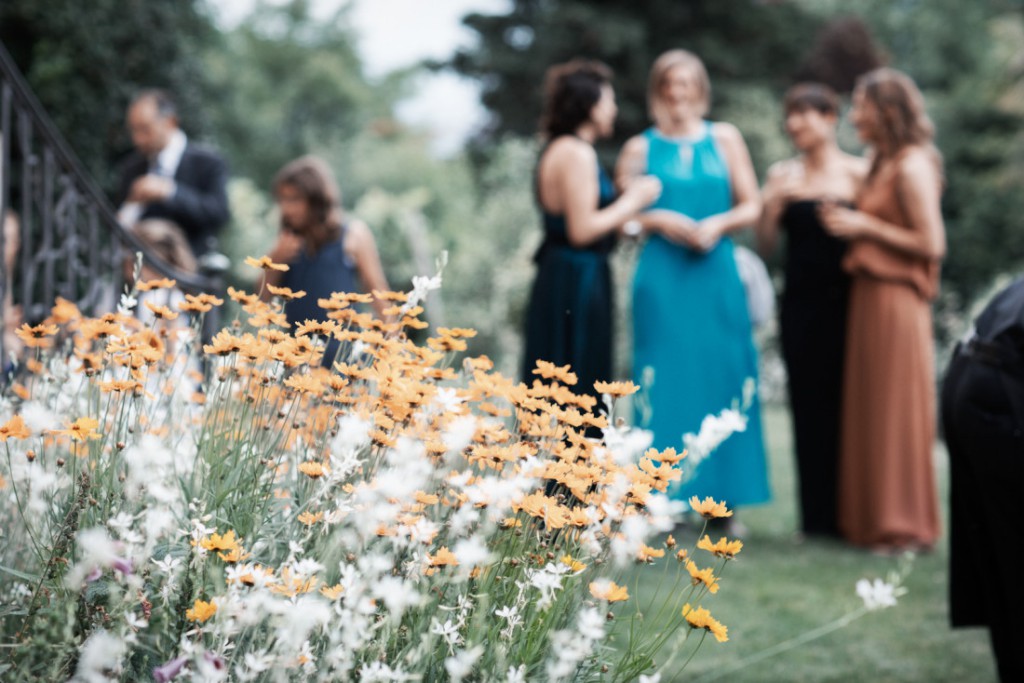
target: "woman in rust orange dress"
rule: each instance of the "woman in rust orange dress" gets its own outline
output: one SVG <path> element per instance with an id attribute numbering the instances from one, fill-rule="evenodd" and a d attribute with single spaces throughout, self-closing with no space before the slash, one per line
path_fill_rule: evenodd
<path id="1" fill-rule="evenodd" d="M 941 157 L 932 143 L 934 129 L 925 112 L 922 96 L 910 77 L 892 69 L 878 69 L 862 76 L 854 92 L 851 119 L 861 138 L 872 150 L 872 166 L 853 210 L 832 204 L 821 209 L 822 219 L 830 233 L 851 241 L 842 266 L 852 275 L 845 363 L 839 478 L 839 528 L 850 542 L 882 553 L 931 548 L 940 534 L 939 514 L 932 458 L 935 430 L 935 404 L 934 353 L 930 303 L 937 293 L 940 261 L 945 251 L 945 232 L 939 204 L 943 185 Z"/>

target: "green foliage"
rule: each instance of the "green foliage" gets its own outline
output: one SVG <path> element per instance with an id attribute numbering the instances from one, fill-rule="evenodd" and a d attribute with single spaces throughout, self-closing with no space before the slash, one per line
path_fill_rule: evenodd
<path id="1" fill-rule="evenodd" d="M 515 0 L 508 15 L 469 15 L 463 21 L 481 37 L 478 46 L 460 51 L 450 65 L 464 75 L 484 79 L 483 103 L 495 114 L 495 132 L 528 135 L 535 131 L 541 104 L 543 74 L 550 65 L 577 56 L 598 58 L 613 67 L 619 104 L 619 132 L 608 149 L 617 149 L 625 139 L 647 125 L 646 91 L 649 66 L 660 53 L 673 48 L 688 48 L 703 57 L 714 80 L 715 106 L 727 106 L 752 84 L 779 86 L 795 68 L 807 41 L 820 21 L 793 3 L 736 2 L 653 0 L 639 2 L 564 0 L 556 3 L 539 0 Z"/>
<path id="2" fill-rule="evenodd" d="M 49 115 L 84 163 L 102 184 L 111 187 L 113 162 L 128 149 L 130 142 L 124 130 L 124 109 L 134 93 L 144 87 L 161 87 L 172 91 L 178 101 L 185 127 L 199 135 L 205 128 L 202 85 L 205 78 L 199 50 L 218 38 L 198 0 L 169 0 L 125 3 L 118 0 L 93 0 L 84 3 L 73 0 L 4 0 L 0 5 L 0 39 L 9 50 Z"/>

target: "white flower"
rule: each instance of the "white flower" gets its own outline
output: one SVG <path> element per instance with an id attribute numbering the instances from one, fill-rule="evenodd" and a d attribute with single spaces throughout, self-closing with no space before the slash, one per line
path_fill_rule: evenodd
<path id="1" fill-rule="evenodd" d="M 510 666 L 507 672 L 507 683 L 526 683 L 526 666 L 523 664 L 517 667 Z"/>
<path id="2" fill-rule="evenodd" d="M 121 663 L 126 651 L 124 642 L 102 629 L 94 632 L 83 644 L 74 679 L 86 683 L 108 683 L 119 678 L 121 671 Z"/>
<path id="3" fill-rule="evenodd" d="M 132 315 L 132 312 L 138 304 L 138 299 L 126 292 L 121 294 L 121 295 L 118 307 L 118 313 L 122 315 Z"/>
<path id="4" fill-rule="evenodd" d="M 441 408 L 442 412 L 455 412 L 461 404 L 465 401 L 465 398 L 458 395 L 456 389 L 452 388 L 440 388 L 434 396 L 433 403 Z"/>
<path id="5" fill-rule="evenodd" d="M 856 585 L 856 593 L 864 602 L 865 608 L 872 611 L 894 606 L 898 603 L 896 599 L 897 591 L 895 586 L 879 579 L 876 579 L 872 582 L 867 579 L 860 579 Z"/>
<path id="6" fill-rule="evenodd" d="M 478 536 L 473 536 L 469 538 L 460 540 L 453 546 L 452 551 L 456 557 L 460 565 L 464 567 L 466 571 L 470 571 L 475 566 L 483 565 L 489 561 L 490 553 L 485 542 Z"/>
<path id="7" fill-rule="evenodd" d="M 484 650 L 483 645 L 477 645 L 470 649 L 461 651 L 450 657 L 445 660 L 445 668 L 452 680 L 456 683 L 461 681 L 472 672 L 474 665 Z"/>
<path id="8" fill-rule="evenodd" d="M 22 406 L 20 413 L 27 428 L 34 433 L 39 433 L 60 427 L 60 421 L 50 408 L 46 407 L 35 401 L 30 401 Z"/>
<path id="9" fill-rule="evenodd" d="M 527 570 L 527 577 L 531 585 L 541 591 L 541 598 L 537 603 L 539 608 L 543 610 L 550 606 L 554 598 L 555 592 L 561 588 L 562 575 L 570 571 L 569 567 L 560 563 L 556 565 L 549 562 L 544 568 L 537 570 Z"/>
<path id="10" fill-rule="evenodd" d="M 661 679 L 661 673 L 656 673 L 649 676 L 648 675 L 640 674 L 638 681 L 638 683 L 660 683 Z"/>
<path id="11" fill-rule="evenodd" d="M 402 309 L 403 313 L 417 305 L 423 300 L 430 291 L 439 290 L 443 282 L 440 273 L 432 277 L 418 276 L 414 276 L 412 280 L 413 290 L 409 292 L 407 301 L 403 304 Z"/>
<path id="12" fill-rule="evenodd" d="M 596 641 L 604 637 L 604 628 L 605 618 L 594 608 L 587 608 L 580 612 L 577 619 L 577 625 L 580 635 L 589 640 Z"/>
<path id="13" fill-rule="evenodd" d="M 432 618 L 430 633 L 442 636 L 445 640 L 449 648 L 449 653 L 453 652 L 454 646 L 462 643 L 462 637 L 460 633 L 458 624 L 453 623 L 450 618 L 442 625 L 436 618 Z"/>
<path id="14" fill-rule="evenodd" d="M 688 453 L 687 464 L 695 466 L 712 452 L 727 438 L 736 432 L 746 431 L 747 417 L 735 409 L 730 408 L 722 411 L 718 416 L 708 415 L 704 417 L 698 434 L 688 433 L 683 436 L 683 441 Z"/>
<path id="15" fill-rule="evenodd" d="M 395 620 L 400 620 L 405 611 L 410 607 L 418 606 L 422 602 L 423 598 L 413 585 L 398 577 L 390 576 L 383 576 L 373 585 L 373 594 L 382 601 Z"/>

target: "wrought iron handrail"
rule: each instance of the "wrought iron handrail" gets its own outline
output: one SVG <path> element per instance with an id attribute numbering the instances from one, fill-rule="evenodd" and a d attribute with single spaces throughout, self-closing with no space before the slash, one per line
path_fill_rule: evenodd
<path id="1" fill-rule="evenodd" d="M 31 322 L 43 319 L 58 295 L 75 302 L 86 314 L 96 314 L 113 307 L 124 285 L 123 254 L 141 252 L 146 264 L 164 276 L 176 279 L 179 288 L 188 293 L 221 291 L 224 266 L 210 259 L 200 274 L 185 273 L 166 263 L 135 235 L 122 226 L 108 200 L 57 129 L 26 82 L 4 45 L 0 42 L 0 227 L 12 219 L 17 227 L 21 245 L 13 267 L 7 261 L 7 229 L 0 230 L 0 308 L 7 324 L 11 302 L 21 303 L 23 320 Z M 6 351 L 0 334 L 0 367 L 5 363 Z M 20 282 L 14 283 L 13 270 L 19 271 Z"/>

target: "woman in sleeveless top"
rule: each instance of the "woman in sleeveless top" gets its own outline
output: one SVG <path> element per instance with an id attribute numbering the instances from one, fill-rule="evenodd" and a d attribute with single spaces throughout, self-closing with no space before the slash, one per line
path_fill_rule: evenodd
<path id="1" fill-rule="evenodd" d="M 656 448 L 682 447 L 685 433 L 699 433 L 704 416 L 719 413 L 742 399 L 747 379 L 758 379 L 757 358 L 744 290 L 736 266 L 730 233 L 755 222 L 760 212 L 757 180 L 743 138 L 732 124 L 705 122 L 711 90 L 704 66 L 697 57 L 680 49 L 659 56 L 652 69 L 649 85 L 649 103 L 655 126 L 627 142 L 620 157 L 616 176 L 627 189 L 635 176 L 646 172 L 662 180 L 664 190 L 655 205 L 639 219 L 650 235 L 642 250 L 634 279 L 633 306 L 634 330 L 634 379 L 642 388 L 637 402 L 637 424 L 652 430 Z M 733 434 L 713 452 L 673 494 L 687 500 L 691 495 L 710 496 L 734 506 L 765 502 L 770 497 L 761 428 L 760 407 L 755 391 L 747 408 L 746 430 Z"/>
<path id="2" fill-rule="evenodd" d="M 373 290 L 384 291 L 389 290 L 372 232 L 359 220 L 343 220 L 340 205 L 340 194 L 330 169 L 325 162 L 313 156 L 305 156 L 288 163 L 275 176 L 273 187 L 281 218 L 281 229 L 276 243 L 268 255 L 273 262 L 289 264 L 289 270 L 283 273 L 273 270 L 265 271 L 265 284 L 307 292 L 304 297 L 286 302 L 285 315 L 292 328 L 307 320 L 326 321 L 328 313 L 317 304 L 319 298 L 328 298 L 333 292 L 351 292 Z M 323 364 L 328 367 L 334 360 L 339 344 L 332 339 L 324 353 Z M 385 303 L 375 298 L 373 305 L 378 315 L 383 316 Z M 268 299 L 271 293 L 264 287 L 263 296 Z"/>
<path id="3" fill-rule="evenodd" d="M 923 98 L 910 77 L 891 69 L 879 69 L 863 76 L 855 88 L 851 118 L 861 138 L 873 148 L 872 166 L 854 210 L 837 206 L 822 207 L 821 216 L 830 233 L 851 241 L 842 265 L 852 275 L 844 385 L 840 462 L 839 529 L 850 542 L 887 553 L 907 549 L 931 548 L 939 534 L 939 515 L 932 459 L 935 431 L 934 355 L 930 301 L 937 295 L 940 263 L 945 251 L 945 233 L 940 208 L 942 185 L 941 158 L 932 144 L 933 128 L 924 111 Z"/>
<path id="4" fill-rule="evenodd" d="M 840 267 L 847 243 L 825 231 L 817 212 L 823 201 L 851 206 L 868 167 L 864 159 L 843 153 L 835 142 L 839 107 L 837 95 L 825 85 L 804 82 L 787 91 L 784 102 L 786 132 L 800 155 L 771 166 L 762 192 L 763 210 L 756 229 L 760 250 L 765 256 L 774 250 L 781 230 L 785 237 L 785 286 L 782 296 L 780 328 L 784 362 L 786 366 L 798 473 L 802 533 L 809 535 L 837 536 L 837 497 L 839 426 L 849 284 L 849 276 Z"/>
<path id="5" fill-rule="evenodd" d="M 536 176 L 537 197 L 543 218 L 544 240 L 536 255 L 537 271 L 527 313 L 523 379 L 529 383 L 538 360 L 570 365 L 578 380 L 574 390 L 595 395 L 594 382 L 612 379 L 612 290 L 608 256 L 623 225 L 657 196 L 661 184 L 653 178 L 642 179 L 616 200 L 613 185 L 599 165 L 593 142 L 612 133 L 617 110 L 610 81 L 612 72 L 601 63 L 585 60 L 575 60 L 549 68 L 546 79 L 546 97 L 541 129 L 548 141 L 540 155 Z"/>

